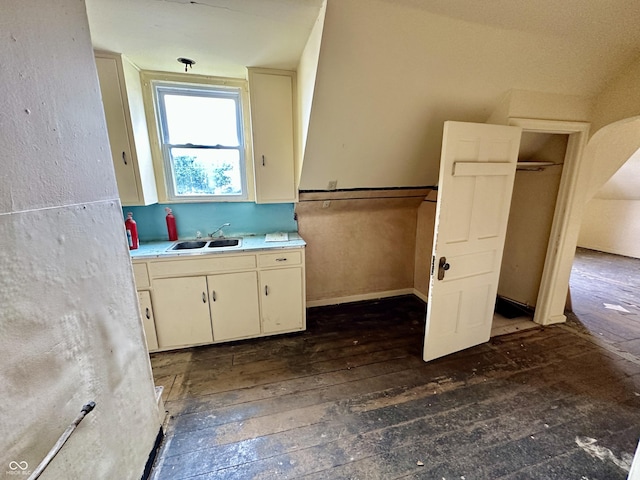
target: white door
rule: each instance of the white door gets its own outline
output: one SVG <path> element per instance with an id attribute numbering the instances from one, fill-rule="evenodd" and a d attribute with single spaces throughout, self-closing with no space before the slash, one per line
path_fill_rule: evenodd
<path id="1" fill-rule="evenodd" d="M 211 318 L 214 341 L 230 340 L 260 335 L 260 318 L 258 302 L 258 287 L 257 272 L 251 271 L 206 276 L 209 290 Z"/>
<path id="2" fill-rule="evenodd" d="M 304 280 L 302 268 L 296 267 L 260 271 L 261 305 L 263 333 L 276 333 L 303 329 L 304 310 L 302 285 Z"/>
<path id="3" fill-rule="evenodd" d="M 148 291 L 139 291 L 138 294 L 140 308 L 142 317 L 143 327 L 145 334 L 147 346 L 149 351 L 157 350 L 159 348 L 155 326 L 155 320 L 154 320 L 150 294 Z"/>
<path id="4" fill-rule="evenodd" d="M 446 122 L 444 127 L 434 237 L 434 242 L 423 357 L 428 361 L 485 342 L 489 340 L 513 185 L 522 128 L 515 127 L 455 122 Z"/>
<path id="5" fill-rule="evenodd" d="M 140 204 L 140 197 L 136 180 L 136 174 L 132 158 L 132 153 L 126 120 L 123 94 L 121 90 L 121 80 L 115 59 L 96 57 L 96 63 L 111 150 L 119 195 L 123 205 Z"/>
<path id="6" fill-rule="evenodd" d="M 278 203 L 295 201 L 293 100 L 294 81 L 292 76 L 268 73 L 262 73 L 250 70 L 249 76 L 254 162 L 257 203 Z"/>
<path id="7" fill-rule="evenodd" d="M 153 291 L 153 302 L 155 321 L 158 343 L 160 348 L 180 347 L 213 342 L 206 276 L 171 278 L 154 280 Z"/>

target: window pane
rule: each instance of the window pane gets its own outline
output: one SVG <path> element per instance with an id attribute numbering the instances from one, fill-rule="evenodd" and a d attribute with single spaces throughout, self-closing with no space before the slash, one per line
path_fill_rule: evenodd
<path id="1" fill-rule="evenodd" d="M 240 165 L 240 156 L 238 150 L 216 150 L 181 148 L 172 148 L 171 152 L 175 191 L 178 196 L 207 195 L 242 195 L 242 183 Z"/>
<path id="2" fill-rule="evenodd" d="M 239 146 L 239 141 L 237 127 L 236 102 L 231 98 L 216 98 L 166 93 L 164 99 L 166 112 L 167 134 L 167 143 L 174 144 L 181 144 Z"/>

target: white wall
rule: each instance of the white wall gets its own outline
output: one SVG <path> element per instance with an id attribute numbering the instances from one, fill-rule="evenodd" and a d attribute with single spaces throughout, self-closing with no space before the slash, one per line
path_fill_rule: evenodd
<path id="1" fill-rule="evenodd" d="M 640 192 L 640 151 L 637 151 L 605 184 L 588 203 L 583 218 L 578 245 L 587 248 L 631 257 L 640 258 Z M 637 134 L 640 140 L 640 129 Z"/>
<path id="2" fill-rule="evenodd" d="M 485 122 L 502 96 L 509 90 L 553 92 L 546 99 L 557 94 L 550 102 L 532 104 L 541 116 L 528 117 L 549 119 L 548 106 L 554 112 L 569 107 L 582 112 L 582 98 L 596 93 L 601 87 L 594 78 L 619 67 L 610 57 L 600 58 L 597 75 L 593 75 L 591 57 L 598 48 L 580 50 L 562 38 L 479 24 L 429 12 L 430 2 L 374 0 L 328 0 L 312 110 L 299 188 L 306 190 L 327 189 L 329 180 L 337 180 L 337 188 L 347 188 L 433 185 L 437 182 L 443 124 L 447 120 Z M 574 116 L 561 115 L 561 120 L 583 120 Z"/>
<path id="3" fill-rule="evenodd" d="M 488 118 L 486 123 L 501 124 L 508 124 L 509 118 L 521 118 L 572 121 L 590 121 L 594 99 L 589 96 L 567 95 L 514 89 L 507 92 L 496 105 L 493 112 Z"/>
<path id="4" fill-rule="evenodd" d="M 592 120 L 592 135 L 605 126 L 620 120 L 636 116 L 640 114 L 640 56 L 629 65 L 621 70 L 619 76 L 609 83 L 603 91 L 599 93 L 596 99 L 593 111 Z"/>
<path id="5" fill-rule="evenodd" d="M 578 246 L 600 251 L 637 258 L 640 258 L 640 204 L 640 200 L 619 200 L 594 198 L 587 205 L 578 241 Z"/>
<path id="6" fill-rule="evenodd" d="M 34 469 L 85 404 L 92 399 L 98 404 L 93 412 L 87 416 L 41 478 L 46 479 L 139 479 L 159 429 L 152 379 L 137 307 L 135 289 L 125 240 L 85 11 L 82 0 L 3 0 L 0 18 L 0 85 L 0 148 L 3 166 L 0 182 L 0 349 L 3 359 L 0 365 L 0 477 L 4 477 L 10 461 L 27 462 L 30 470 Z"/>
<path id="7" fill-rule="evenodd" d="M 640 233 L 640 196 L 638 187 L 640 176 L 640 63 L 638 58 L 596 98 L 593 114 L 593 134 L 585 152 L 585 163 L 590 169 L 589 200 L 583 216 L 578 245 L 584 247 L 617 254 L 640 258 L 640 248 L 638 240 Z"/>
<path id="8" fill-rule="evenodd" d="M 300 60 L 297 70 L 298 116 L 298 147 L 299 149 L 297 157 L 300 165 L 296 165 L 296 186 L 299 182 L 307 137 L 310 117 L 313 103 L 313 99 L 320 52 L 322 39 L 322 35 L 326 10 L 326 0 L 324 0 L 318 16 L 302 54 Z"/>

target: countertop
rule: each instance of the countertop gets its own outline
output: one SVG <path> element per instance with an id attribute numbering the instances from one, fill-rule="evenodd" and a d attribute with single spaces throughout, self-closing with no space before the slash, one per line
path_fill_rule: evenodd
<path id="1" fill-rule="evenodd" d="M 208 248 L 195 250 L 166 251 L 174 242 L 170 241 L 141 242 L 138 249 L 130 251 L 131 259 L 161 258 L 176 257 L 225 254 L 232 253 L 240 253 L 252 251 L 294 248 L 304 247 L 307 243 L 295 232 L 288 232 L 289 241 L 285 241 L 269 242 L 265 241 L 265 235 L 245 236 L 237 236 L 228 238 L 243 238 L 240 247 L 230 247 L 218 249 L 214 249 Z M 181 239 L 178 241 L 186 241 L 194 239 Z M 201 240 L 211 240 L 206 237 Z"/>

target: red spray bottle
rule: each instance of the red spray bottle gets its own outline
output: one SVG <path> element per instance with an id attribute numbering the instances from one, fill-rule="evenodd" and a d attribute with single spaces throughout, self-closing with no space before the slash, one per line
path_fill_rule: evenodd
<path id="1" fill-rule="evenodd" d="M 138 235 L 136 222 L 132 219 L 132 212 L 127 212 L 127 218 L 125 221 L 125 226 L 129 248 L 131 250 L 137 249 L 139 245 L 139 239 Z"/>
<path id="2" fill-rule="evenodd" d="M 165 210 L 167 213 L 166 220 L 168 235 L 170 241 L 174 241 L 178 239 L 177 229 L 176 225 L 176 221 L 171 209 L 167 207 Z"/>

